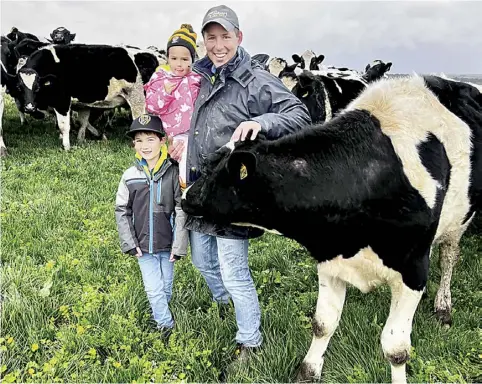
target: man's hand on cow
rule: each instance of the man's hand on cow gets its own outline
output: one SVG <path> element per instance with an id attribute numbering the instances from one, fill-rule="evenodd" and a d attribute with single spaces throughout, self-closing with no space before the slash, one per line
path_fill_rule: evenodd
<path id="1" fill-rule="evenodd" d="M 261 130 L 261 126 L 258 122 L 252 121 L 245 121 L 240 124 L 236 129 L 233 134 L 230 141 L 236 142 L 240 140 L 244 141 L 248 135 L 250 131 L 252 131 L 251 136 L 251 140 L 254 140 L 257 136 L 257 135 Z"/>
<path id="2" fill-rule="evenodd" d="M 168 141 L 168 152 L 171 158 L 178 162 L 181 160 L 182 155 L 184 148 L 184 143 L 182 140 L 178 140 L 175 142 L 173 142 L 173 138 L 169 136 Z"/>

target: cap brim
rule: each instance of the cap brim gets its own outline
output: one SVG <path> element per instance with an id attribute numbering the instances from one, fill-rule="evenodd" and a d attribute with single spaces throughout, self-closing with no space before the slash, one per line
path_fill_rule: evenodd
<path id="1" fill-rule="evenodd" d="M 129 138 L 134 138 L 135 134 L 138 132 L 151 132 L 159 134 L 163 136 L 165 136 L 165 132 L 162 132 L 158 130 L 150 128 L 140 127 L 128 131 L 127 133 L 126 131 L 126 136 L 131 137 Z"/>
<path id="2" fill-rule="evenodd" d="M 224 19 L 220 18 L 213 18 L 215 19 L 211 19 L 202 25 L 202 32 L 203 32 L 206 26 L 211 23 L 215 23 L 219 24 L 225 29 L 229 32 L 233 31 L 236 27 L 235 25 L 228 21 Z"/>

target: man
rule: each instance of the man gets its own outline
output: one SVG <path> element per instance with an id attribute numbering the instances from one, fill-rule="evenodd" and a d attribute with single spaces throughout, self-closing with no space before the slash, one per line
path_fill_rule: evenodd
<path id="1" fill-rule="evenodd" d="M 188 142 L 187 161 L 187 184 L 191 184 L 198 178 L 204 157 L 231 141 L 244 141 L 251 131 L 251 140 L 255 139 L 259 132 L 263 132 L 267 139 L 274 139 L 299 130 L 311 123 L 308 110 L 279 80 L 255 63 L 240 45 L 243 38 L 236 13 L 226 5 L 210 8 L 203 19 L 202 32 L 207 56 L 195 63 L 193 70 L 202 76 L 200 91 L 193 112 Z M 261 344 L 263 339 L 260 330 L 260 312 L 257 294 L 248 265 L 248 239 L 260 236 L 262 231 L 251 228 L 231 226 L 221 228 L 217 225 L 190 217 L 186 226 L 190 231 L 192 261 L 201 273 L 218 303 L 228 303 L 231 297 L 235 310 L 238 329 L 236 337 L 242 355 Z M 181 151 L 180 146 L 172 146 L 171 153 L 175 159 Z"/>

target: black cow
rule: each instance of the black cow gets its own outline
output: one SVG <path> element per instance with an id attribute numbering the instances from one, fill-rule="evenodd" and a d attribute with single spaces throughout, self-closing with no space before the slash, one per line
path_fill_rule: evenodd
<path id="1" fill-rule="evenodd" d="M 386 77 L 386 73 L 391 69 L 392 63 L 390 62 L 385 63 L 380 60 L 376 60 L 371 63 L 367 65 L 365 69 L 365 73 L 363 74 L 363 78 L 368 82 L 372 82 L 377 80 L 383 77 Z"/>
<path id="2" fill-rule="evenodd" d="M 147 71 L 138 67 L 137 63 L 146 62 L 145 55 L 137 57 L 138 52 L 122 47 L 102 45 L 69 44 L 65 45 L 53 45 L 42 48 L 32 54 L 19 72 L 19 81 L 24 98 L 25 110 L 31 113 L 37 110 L 46 110 L 49 106 L 54 110 L 62 137 L 63 146 L 65 150 L 70 150 L 70 141 L 69 137 L 71 105 L 82 108 L 113 108 L 127 102 L 130 107 L 134 119 L 144 112 L 145 101 L 142 78 L 147 78 Z M 83 141 L 87 124 L 83 124 L 79 132 L 78 141 Z M 154 71 L 157 63 L 149 61 L 151 76 Z"/>
<path id="3" fill-rule="evenodd" d="M 304 71 L 298 76 L 294 74 L 286 74 L 281 78 L 285 84 L 307 107 L 310 113 L 313 123 L 321 123 L 329 120 L 337 113 L 344 108 L 362 92 L 368 84 L 360 75 L 356 75 L 339 73 L 314 74 L 317 72 Z"/>
<path id="4" fill-rule="evenodd" d="M 24 39 L 29 39 L 39 41 L 38 37 L 32 34 L 24 32 L 19 31 L 16 27 L 13 27 L 10 32 L 10 33 L 6 35 L 6 37 L 17 44 L 18 43 Z"/>
<path id="5" fill-rule="evenodd" d="M 68 44 L 72 42 L 75 38 L 76 34 L 72 34 L 69 30 L 64 27 L 58 27 L 51 32 L 50 36 L 52 40 L 48 40 L 51 42 L 55 44 Z"/>
<path id="6" fill-rule="evenodd" d="M 392 381 L 406 382 L 405 364 L 409 357 L 413 316 L 427 284 L 430 255 L 434 245 L 440 242 L 441 282 L 435 301 L 435 314 L 444 323 L 451 323 L 451 306 L 450 283 L 453 268 L 459 253 L 459 241 L 477 210 L 482 210 L 482 94 L 469 84 L 434 77 L 385 78 L 372 84 L 339 115 L 323 125 L 316 125 L 298 133 L 273 141 L 247 141 L 236 144 L 230 143 L 206 159 L 203 176 L 184 191 L 182 207 L 187 214 L 217 223 L 258 227 L 277 232 L 302 244 L 318 262 L 319 296 L 313 323 L 313 341 L 301 367 L 299 380 L 320 378 L 326 348 L 338 325 L 343 308 L 347 282 L 366 293 L 384 282 L 391 287 L 392 297 L 389 316 L 381 335 L 383 353 L 391 365 Z"/>
<path id="7" fill-rule="evenodd" d="M 320 65 L 323 61 L 325 57 L 324 55 L 317 55 L 311 50 L 307 50 L 300 56 L 297 54 L 293 54 L 292 57 L 293 61 L 298 64 L 301 69 L 316 70 L 320 70 Z"/>

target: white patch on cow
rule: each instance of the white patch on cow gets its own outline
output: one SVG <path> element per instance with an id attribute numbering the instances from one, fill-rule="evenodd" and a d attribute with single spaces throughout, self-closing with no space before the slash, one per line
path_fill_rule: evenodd
<path id="1" fill-rule="evenodd" d="M 283 236 L 280 232 L 274 229 L 268 229 L 264 227 L 254 224 L 242 222 L 235 222 L 230 224 L 244 227 L 251 227 L 261 229 L 267 232 L 269 232 L 278 235 Z"/>
<path id="2" fill-rule="evenodd" d="M 234 141 L 230 141 L 223 146 L 227 148 L 231 151 L 229 152 L 233 152 L 235 148 L 235 143 Z"/>
<path id="3" fill-rule="evenodd" d="M 198 40 L 196 46 L 196 52 L 199 59 L 200 59 L 206 56 L 207 51 L 204 43 L 202 40 Z"/>
<path id="4" fill-rule="evenodd" d="M 269 60 L 268 65 L 268 71 L 272 74 L 278 77 L 282 70 L 287 66 L 287 62 L 283 59 L 275 57 Z"/>
<path id="5" fill-rule="evenodd" d="M 184 189 L 183 193 L 182 194 L 182 200 L 185 200 L 186 198 L 186 197 L 188 190 L 195 184 L 193 184 Z"/>
<path id="6" fill-rule="evenodd" d="M 50 51 L 52 54 L 55 62 L 58 63 L 60 62 L 60 60 L 57 55 L 55 47 L 55 45 L 50 45 L 46 46 L 39 49 L 44 49 Z"/>
<path id="7" fill-rule="evenodd" d="M 383 79 L 372 84 L 352 102 L 348 105 L 345 111 L 356 109 L 367 110 L 380 121 L 382 131 L 390 138 L 397 154 L 401 160 L 404 172 L 414 188 L 417 189 L 429 207 L 433 208 L 436 200 L 437 183 L 422 163 L 417 150 L 417 145 L 426 140 L 428 134 L 432 133 L 444 145 L 451 167 L 450 181 L 443 205 L 435 240 L 445 233 L 454 231 L 458 232 L 470 207 L 469 190 L 471 166 L 470 155 L 472 149 L 470 129 L 467 124 L 443 106 L 436 97 L 425 85 L 423 78 L 416 75 L 408 78 L 395 78 Z"/>
<path id="8" fill-rule="evenodd" d="M 2 64 L 4 63 L 0 61 L 1 68 L 7 73 L 8 73 L 4 64 Z"/>
<path id="9" fill-rule="evenodd" d="M 324 97 L 325 111 L 325 122 L 330 120 L 332 117 L 332 112 L 330 100 L 328 93 L 325 86 L 323 86 Z"/>
<path id="10" fill-rule="evenodd" d="M 333 81 L 338 90 L 340 94 L 342 94 L 342 90 L 341 88 L 336 81 L 335 79 L 334 81 Z"/>
<path id="11" fill-rule="evenodd" d="M 306 50 L 301 56 L 305 63 L 305 69 L 309 70 L 310 62 L 311 64 L 311 59 L 316 57 L 316 54 L 311 50 Z"/>
<path id="12" fill-rule="evenodd" d="M 62 142 L 63 146 L 66 151 L 70 150 L 70 139 L 69 135 L 70 129 L 70 108 L 66 115 L 61 115 L 58 111 L 54 109 L 57 118 L 57 122 L 62 136 Z"/>
<path id="13" fill-rule="evenodd" d="M 350 258 L 345 258 L 341 255 L 328 261 L 320 263 L 318 269 L 320 273 L 330 276 L 338 278 L 354 286 L 364 293 L 370 292 L 375 288 L 384 283 L 390 284 L 394 281 L 398 282 L 401 278 L 401 274 L 385 266 L 382 261 L 374 251 L 369 246 L 360 250 L 355 256 L 345 255 Z"/>
<path id="14" fill-rule="evenodd" d="M 20 73 L 20 77 L 22 81 L 29 90 L 33 90 L 33 85 L 35 81 L 37 74 L 33 73 Z"/>
<path id="15" fill-rule="evenodd" d="M 288 90 L 292 91 L 292 90 L 298 82 L 297 78 L 294 78 L 290 76 L 283 76 L 281 79 L 282 83 L 286 86 Z"/>
<path id="16" fill-rule="evenodd" d="M 19 59 L 17 63 L 16 70 L 17 74 L 21 68 L 26 64 L 28 58 L 26 57 L 23 57 L 19 58 Z"/>

